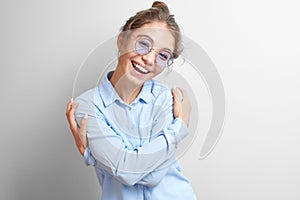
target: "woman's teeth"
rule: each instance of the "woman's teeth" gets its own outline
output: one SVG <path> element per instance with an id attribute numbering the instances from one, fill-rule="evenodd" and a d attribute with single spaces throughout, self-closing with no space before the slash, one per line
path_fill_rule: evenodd
<path id="1" fill-rule="evenodd" d="M 132 62 L 132 64 L 135 70 L 136 70 L 141 73 L 146 74 L 150 72 L 144 68 L 136 63 Z"/>

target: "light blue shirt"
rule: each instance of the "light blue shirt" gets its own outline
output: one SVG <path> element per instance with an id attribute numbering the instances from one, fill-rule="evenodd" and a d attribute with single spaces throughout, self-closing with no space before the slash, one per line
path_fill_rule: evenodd
<path id="1" fill-rule="evenodd" d="M 84 151 L 84 159 L 86 164 L 94 166 L 100 184 L 102 188 L 102 200 L 192 200 L 196 199 L 190 183 L 181 173 L 178 161 L 176 159 L 176 152 L 179 142 L 186 137 L 188 133 L 186 125 L 181 119 L 173 117 L 173 99 L 170 88 L 153 80 L 145 82 L 137 98 L 129 105 L 123 101 L 116 92 L 109 80 L 112 74 L 112 71 L 102 82 L 99 86 L 84 93 L 74 100 L 80 104 L 75 113 L 77 122 L 80 122 L 84 115 L 88 114 L 87 134 L 89 147 Z"/>

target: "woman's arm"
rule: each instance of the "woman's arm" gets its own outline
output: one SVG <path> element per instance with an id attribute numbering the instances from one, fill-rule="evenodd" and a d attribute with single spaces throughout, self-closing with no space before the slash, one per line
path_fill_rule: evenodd
<path id="1" fill-rule="evenodd" d="M 78 103 L 73 105 L 73 97 L 68 103 L 66 107 L 66 115 L 70 128 L 71 132 L 73 136 L 77 147 L 81 155 L 83 156 L 85 150 L 88 145 L 86 134 L 87 117 L 85 114 L 85 116 L 80 123 L 80 129 L 77 125 L 74 114 L 77 107 L 78 107 Z M 188 127 L 189 123 L 189 122 L 191 107 L 190 101 L 186 91 L 181 88 L 172 88 L 172 93 L 174 101 L 174 110 L 173 108 L 175 118 L 180 118 L 185 122 Z"/>
<path id="2" fill-rule="evenodd" d="M 166 173 L 170 164 L 174 161 L 175 155 L 176 145 L 187 134 L 180 135 L 180 132 L 185 132 L 186 130 L 181 131 L 182 121 L 178 119 L 173 121 L 172 102 L 168 102 L 168 115 L 162 115 L 171 119 L 170 127 L 163 130 L 156 139 L 133 151 L 127 150 L 121 138 L 104 122 L 104 118 L 98 117 L 102 114 L 86 110 L 86 112 L 90 112 L 89 123 L 91 126 L 87 129 L 91 132 L 89 140 L 92 146 L 91 149 L 99 165 L 117 178 L 122 182 L 128 185 L 132 185 L 137 183 L 141 184 L 150 185 L 157 184 Z M 190 106 L 186 106 L 189 102 L 187 95 L 183 93 L 184 100 L 179 99 L 179 89 L 175 89 L 172 91 L 174 98 L 174 115 L 175 117 L 188 119 L 189 118 Z M 73 108 L 67 107 L 67 116 L 76 144 L 81 142 L 80 137 L 74 137 L 79 134 L 83 137 L 85 135 L 84 126 L 80 129 L 74 127 L 74 117 L 70 116 L 74 114 L 75 106 Z M 93 160 L 93 156 L 91 154 L 89 159 Z M 78 149 L 79 149 L 83 146 L 77 145 Z M 184 122 L 188 125 L 188 120 Z M 183 110 L 181 109 L 189 107 L 189 108 Z M 87 119 L 83 119 L 81 123 L 84 121 Z M 81 103 L 86 103 L 86 100 Z"/>
<path id="3" fill-rule="evenodd" d="M 73 105 L 73 97 L 68 103 L 66 107 L 66 116 L 73 136 L 78 150 L 83 157 L 84 153 L 84 152 L 87 146 L 88 146 L 87 141 L 86 132 L 87 118 L 86 114 L 85 116 L 80 123 L 80 128 L 78 127 L 75 118 L 75 114 L 74 116 L 75 111 L 78 106 L 78 104 Z"/>

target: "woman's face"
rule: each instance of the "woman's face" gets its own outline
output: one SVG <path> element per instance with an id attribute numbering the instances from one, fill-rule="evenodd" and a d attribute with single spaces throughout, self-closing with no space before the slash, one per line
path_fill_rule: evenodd
<path id="1" fill-rule="evenodd" d="M 128 77 L 137 84 L 140 84 L 156 76 L 162 72 L 172 60 L 172 53 L 174 50 L 175 40 L 170 31 L 165 23 L 161 22 L 152 22 L 142 26 L 141 28 L 134 30 L 130 30 L 130 33 L 121 34 L 118 39 L 118 46 L 120 54 L 119 60 L 118 67 L 121 67 L 122 73 Z"/>

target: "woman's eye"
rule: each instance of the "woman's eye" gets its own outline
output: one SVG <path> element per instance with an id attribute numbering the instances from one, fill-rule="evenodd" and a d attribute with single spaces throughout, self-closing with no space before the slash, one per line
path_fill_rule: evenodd
<path id="1" fill-rule="evenodd" d="M 140 46 L 148 49 L 150 46 L 150 44 L 146 41 L 140 41 L 139 44 Z"/>
<path id="2" fill-rule="evenodd" d="M 162 60 L 168 60 L 169 58 L 168 54 L 164 52 L 160 52 L 159 55 Z"/>

